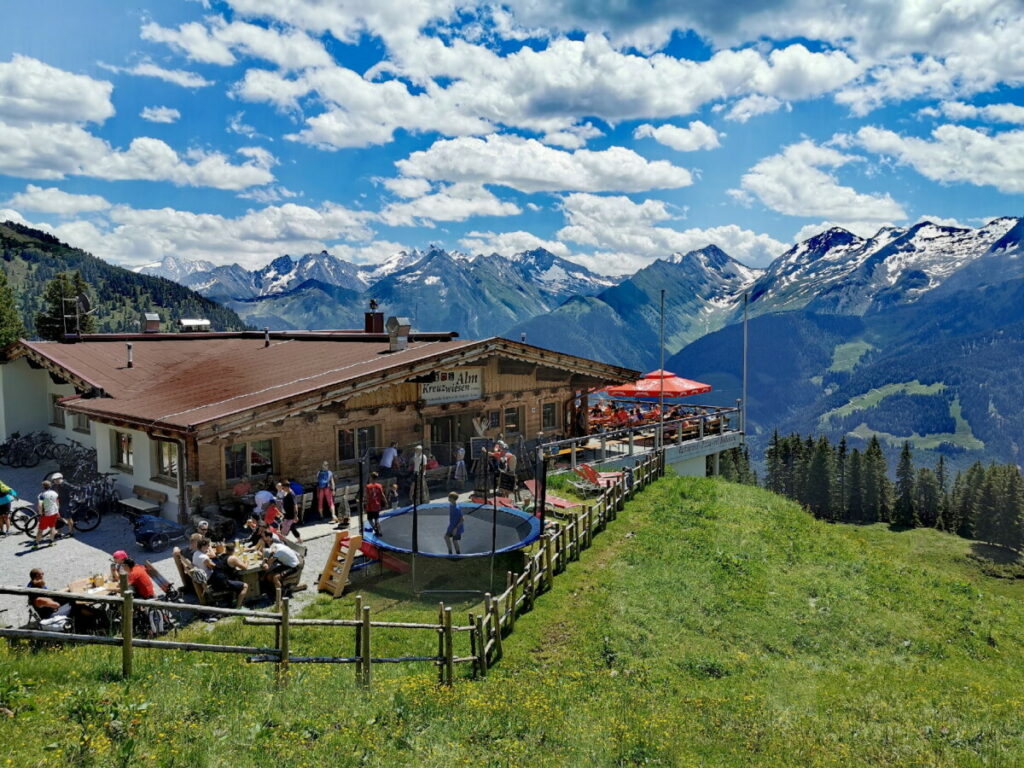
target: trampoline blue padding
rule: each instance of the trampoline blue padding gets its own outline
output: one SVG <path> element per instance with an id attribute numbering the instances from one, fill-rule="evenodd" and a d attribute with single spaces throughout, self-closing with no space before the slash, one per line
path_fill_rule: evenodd
<path id="1" fill-rule="evenodd" d="M 417 527 L 417 554 L 432 557 L 481 557 L 493 554 L 500 554 L 518 550 L 537 540 L 540 535 L 540 521 L 534 516 L 515 508 L 463 502 L 458 505 L 463 513 L 464 532 L 460 542 L 461 554 L 449 556 L 444 538 L 449 522 L 449 505 L 446 501 L 421 505 L 416 509 Z M 363 528 L 364 540 L 383 550 L 409 554 L 413 553 L 413 507 L 409 506 L 380 516 L 381 536 L 376 535 L 368 524 Z"/>

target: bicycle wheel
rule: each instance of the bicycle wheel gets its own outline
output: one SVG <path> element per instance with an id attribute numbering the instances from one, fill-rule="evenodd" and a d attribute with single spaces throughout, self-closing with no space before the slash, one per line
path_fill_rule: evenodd
<path id="1" fill-rule="evenodd" d="M 86 531 L 90 531 L 94 529 L 99 525 L 101 518 L 100 514 L 95 508 L 88 506 L 84 506 L 72 512 L 72 518 L 74 521 L 75 530 Z"/>
<path id="2" fill-rule="evenodd" d="M 38 517 L 34 510 L 30 507 L 21 507 L 12 511 L 11 518 L 11 522 L 16 529 L 22 532 L 30 535 L 34 532 L 38 522 Z"/>
<path id="3" fill-rule="evenodd" d="M 23 462 L 22 466 L 27 467 L 35 467 L 40 463 L 41 458 L 38 452 L 32 445 L 26 447 L 23 453 Z"/>

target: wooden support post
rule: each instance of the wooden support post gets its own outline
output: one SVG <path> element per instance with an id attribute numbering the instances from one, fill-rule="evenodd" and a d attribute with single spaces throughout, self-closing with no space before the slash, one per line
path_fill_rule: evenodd
<path id="1" fill-rule="evenodd" d="M 279 613 L 281 612 L 282 598 L 282 589 L 280 585 L 275 586 L 275 611 Z"/>
<path id="2" fill-rule="evenodd" d="M 133 623 L 134 611 L 133 600 L 134 596 L 132 590 L 126 588 L 122 594 L 121 632 L 122 636 L 122 675 L 126 680 L 132 676 L 133 660 L 133 649 L 132 645 L 133 635 Z"/>
<path id="3" fill-rule="evenodd" d="M 476 619 L 476 625 L 477 645 L 479 665 L 479 670 L 482 677 L 486 677 L 488 668 L 487 649 L 488 640 L 483 616 L 478 616 Z"/>
<path id="4" fill-rule="evenodd" d="M 476 627 L 474 613 L 468 613 L 468 625 L 475 629 L 471 629 L 469 633 L 470 637 L 471 655 L 474 659 L 473 666 L 474 676 L 479 675 L 480 665 L 478 658 L 477 640 Z"/>
<path id="5" fill-rule="evenodd" d="M 511 588 L 509 591 L 509 628 L 510 634 L 514 629 L 516 617 L 518 582 L 518 575 L 510 572 Z"/>
<path id="6" fill-rule="evenodd" d="M 361 684 L 363 675 L 362 660 L 362 628 L 360 624 L 354 627 L 355 641 L 355 647 L 354 656 L 357 660 L 355 663 L 355 674 L 357 684 Z M 358 623 L 362 621 L 362 603 L 363 599 L 361 595 L 355 596 L 355 619 Z"/>
<path id="7" fill-rule="evenodd" d="M 454 671 L 454 648 L 452 626 L 452 608 L 446 607 L 443 612 L 442 629 L 442 634 L 444 649 L 443 658 L 444 656 L 444 682 L 449 686 L 453 685 Z"/>
<path id="8" fill-rule="evenodd" d="M 548 589 L 553 589 L 554 573 L 554 556 L 555 550 L 553 537 L 547 535 L 544 540 L 546 556 L 546 572 Z"/>
<path id="9" fill-rule="evenodd" d="M 368 688 L 372 685 L 371 640 L 371 610 L 369 606 L 363 606 L 362 627 L 363 675 L 363 684 Z"/>
<path id="10" fill-rule="evenodd" d="M 490 594 L 485 596 L 485 603 L 487 606 L 494 632 L 496 656 L 499 657 L 503 656 L 503 641 L 501 623 L 501 617 L 496 602 Z"/>
<path id="11" fill-rule="evenodd" d="M 278 687 L 285 687 L 288 683 L 289 667 L 290 645 L 289 604 L 291 598 L 283 598 L 281 605 L 280 636 L 279 648 L 280 658 L 277 666 L 278 670 L 277 681 Z"/>
<path id="12" fill-rule="evenodd" d="M 444 663 L 445 653 L 445 639 L 443 630 L 444 624 L 444 602 L 439 602 L 438 625 L 438 652 L 437 654 L 438 660 L 437 664 L 438 668 L 438 685 L 445 685 L 445 667 Z"/>

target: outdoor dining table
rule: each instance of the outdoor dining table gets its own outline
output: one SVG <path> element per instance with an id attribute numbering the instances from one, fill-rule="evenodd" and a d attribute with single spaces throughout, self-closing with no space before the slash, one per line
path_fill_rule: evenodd
<path id="1" fill-rule="evenodd" d="M 98 595 L 112 595 L 119 594 L 120 588 L 118 583 L 112 582 L 107 579 L 99 586 L 95 586 L 93 582 L 93 577 L 85 577 L 73 581 L 69 584 L 66 591 L 76 594 L 85 596 Z"/>
<path id="2" fill-rule="evenodd" d="M 242 581 L 247 584 L 248 589 L 244 603 L 259 599 L 261 595 L 260 582 L 260 577 L 263 571 L 263 559 L 260 553 L 243 549 L 235 554 L 245 565 L 245 569 L 239 571 L 239 575 Z"/>

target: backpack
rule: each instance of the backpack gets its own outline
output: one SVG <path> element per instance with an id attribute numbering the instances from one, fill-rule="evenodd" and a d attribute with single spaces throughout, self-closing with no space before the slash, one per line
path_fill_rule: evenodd
<path id="1" fill-rule="evenodd" d="M 192 573 L 192 578 L 195 583 L 205 585 L 208 583 L 208 576 L 206 572 L 201 568 L 193 568 Z"/>

